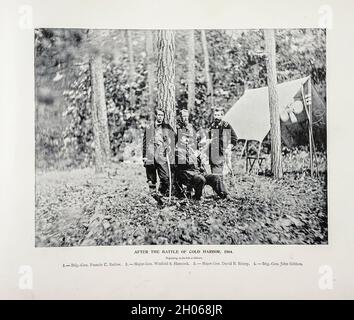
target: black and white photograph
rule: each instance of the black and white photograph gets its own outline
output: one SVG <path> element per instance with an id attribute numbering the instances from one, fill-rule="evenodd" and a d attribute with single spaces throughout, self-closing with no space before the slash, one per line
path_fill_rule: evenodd
<path id="1" fill-rule="evenodd" d="M 265 29 L 177 29 L 104 29 L 36 28 L 34 32 L 35 118 L 35 247 L 114 246 L 135 245 L 328 245 L 327 156 L 327 109 L 326 28 Z"/>

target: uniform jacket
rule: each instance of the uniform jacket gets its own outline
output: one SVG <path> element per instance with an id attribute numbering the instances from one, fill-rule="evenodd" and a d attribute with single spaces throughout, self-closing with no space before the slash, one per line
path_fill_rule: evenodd
<path id="1" fill-rule="evenodd" d="M 214 121 L 211 125 L 208 132 L 208 137 L 211 141 L 209 149 L 209 159 L 210 163 L 218 163 L 223 162 L 226 146 L 231 143 L 234 147 L 237 142 L 237 137 L 235 132 L 229 123 L 222 120 L 218 122 Z"/>
<path id="2" fill-rule="evenodd" d="M 147 158 L 146 165 L 152 164 L 156 161 L 158 163 L 165 163 L 167 160 L 166 156 L 169 155 L 169 159 L 171 163 L 174 163 L 174 156 L 173 158 L 176 136 L 172 128 L 169 124 L 164 123 L 158 126 L 154 123 L 146 128 L 144 132 L 143 141 L 143 157 Z"/>

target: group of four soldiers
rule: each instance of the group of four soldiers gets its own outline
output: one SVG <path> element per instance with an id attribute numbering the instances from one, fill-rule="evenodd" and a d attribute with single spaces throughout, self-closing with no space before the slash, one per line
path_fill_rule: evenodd
<path id="1" fill-rule="evenodd" d="M 235 132 L 227 122 L 222 120 L 224 113 L 220 107 L 213 110 L 213 120 L 211 125 L 208 129 L 196 131 L 193 127 L 189 120 L 189 111 L 184 109 L 181 111 L 176 132 L 165 120 L 165 112 L 161 109 L 155 110 L 155 120 L 146 129 L 144 133 L 143 144 L 143 160 L 150 192 L 155 199 L 160 203 L 162 197 L 172 194 L 179 198 L 184 197 L 200 200 L 202 196 L 204 186 L 208 184 L 221 199 L 228 198 L 228 194 L 223 181 L 223 170 L 225 162 L 225 157 L 236 146 L 237 138 Z M 159 177 L 159 188 L 157 191 L 157 177 Z"/>

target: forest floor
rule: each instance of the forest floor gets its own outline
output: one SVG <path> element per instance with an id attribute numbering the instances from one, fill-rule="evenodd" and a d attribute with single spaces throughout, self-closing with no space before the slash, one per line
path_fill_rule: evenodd
<path id="1" fill-rule="evenodd" d="M 97 176 L 92 168 L 61 171 L 36 172 L 36 247 L 57 246 L 126 245 L 157 244 L 326 244 L 328 240 L 327 219 L 327 187 L 325 170 L 317 179 L 309 177 L 305 172 L 284 174 L 284 179 L 277 181 L 269 177 L 245 173 L 243 168 L 235 166 L 235 176 L 226 176 L 225 181 L 232 199 L 225 200 L 215 199 L 211 189 L 207 186 L 202 201 L 172 199 L 171 203 L 160 206 L 149 196 L 143 165 L 135 163 L 121 163 L 112 165 L 108 174 Z"/>

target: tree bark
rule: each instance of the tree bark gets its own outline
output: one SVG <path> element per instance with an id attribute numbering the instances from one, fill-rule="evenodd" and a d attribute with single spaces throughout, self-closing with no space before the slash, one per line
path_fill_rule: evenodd
<path id="1" fill-rule="evenodd" d="M 158 108 L 165 110 L 165 122 L 171 125 L 172 129 L 176 129 L 175 108 L 175 50 L 174 31 L 168 30 L 159 30 L 157 33 L 157 101 Z"/>
<path id="2" fill-rule="evenodd" d="M 195 47 L 194 30 L 190 30 L 189 32 L 188 30 L 188 39 L 187 43 L 188 49 L 188 108 L 189 112 L 192 112 L 194 108 L 195 104 Z"/>
<path id="3" fill-rule="evenodd" d="M 102 55 L 98 49 L 97 41 L 97 37 L 92 30 L 89 34 L 89 40 L 92 47 L 92 51 L 89 62 L 90 66 L 91 86 L 91 101 L 93 128 L 95 151 L 95 169 L 97 173 L 102 172 L 110 157 L 110 146 L 106 104 L 105 99 L 104 80 L 103 76 Z"/>
<path id="4" fill-rule="evenodd" d="M 275 179 L 281 179 L 283 175 L 282 168 L 281 145 L 281 138 L 280 121 L 278 99 L 277 84 L 276 61 L 275 33 L 273 29 L 265 29 L 264 31 L 266 50 L 267 55 L 266 62 L 267 72 L 267 76 L 269 99 L 270 120 L 271 150 L 271 168 L 273 175 Z"/>
<path id="5" fill-rule="evenodd" d="M 125 35 L 126 35 L 126 39 L 128 51 L 129 67 L 129 74 L 130 102 L 130 107 L 134 109 L 136 102 L 135 89 L 133 84 L 136 80 L 135 73 L 134 59 L 133 52 L 133 46 L 132 42 L 131 31 L 130 30 L 126 30 Z"/>
<path id="6" fill-rule="evenodd" d="M 213 106 L 214 102 L 213 92 L 213 88 L 212 79 L 210 74 L 209 59 L 208 47 L 205 30 L 201 30 L 201 39 L 204 56 L 204 68 L 206 81 L 207 87 L 207 100 L 210 106 Z"/>
<path id="7" fill-rule="evenodd" d="M 153 42 L 153 32 L 152 30 L 148 30 L 147 32 L 146 30 L 146 44 L 147 62 L 148 94 L 148 106 L 152 121 L 154 119 L 155 103 L 155 88 L 156 84 L 155 69 L 155 64 Z"/>

